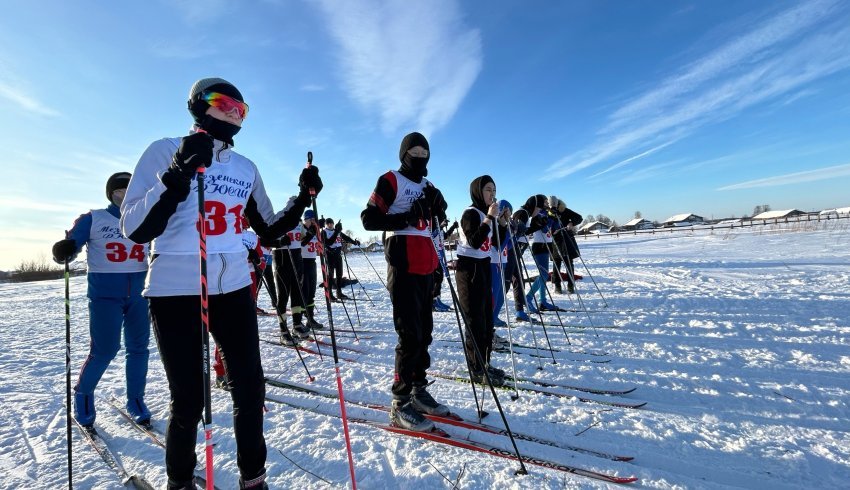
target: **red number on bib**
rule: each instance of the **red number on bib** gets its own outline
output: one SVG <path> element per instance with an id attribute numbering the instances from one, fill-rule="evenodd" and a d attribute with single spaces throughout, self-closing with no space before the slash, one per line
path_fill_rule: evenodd
<path id="1" fill-rule="evenodd" d="M 209 200 L 205 202 L 205 222 L 206 234 L 209 236 L 220 235 L 226 233 L 228 226 L 226 215 L 230 214 L 234 215 L 234 230 L 235 234 L 242 234 L 242 211 L 243 205 L 238 205 L 228 210 L 223 202 Z"/>
<path id="2" fill-rule="evenodd" d="M 111 251 L 110 253 L 107 253 L 106 258 L 111 262 L 123 262 L 127 260 L 127 252 L 126 248 L 124 244 L 119 242 L 111 242 L 106 244 L 105 248 Z"/>

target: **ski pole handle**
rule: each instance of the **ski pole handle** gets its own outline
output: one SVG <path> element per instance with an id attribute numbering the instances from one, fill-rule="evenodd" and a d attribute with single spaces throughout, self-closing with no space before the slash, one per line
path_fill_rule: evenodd
<path id="1" fill-rule="evenodd" d="M 308 168 L 312 167 L 313 155 L 311 151 L 307 151 L 307 161 L 306 168 Z M 308 189 L 311 196 L 311 197 L 315 198 L 316 195 L 315 188 L 312 187 Z"/>

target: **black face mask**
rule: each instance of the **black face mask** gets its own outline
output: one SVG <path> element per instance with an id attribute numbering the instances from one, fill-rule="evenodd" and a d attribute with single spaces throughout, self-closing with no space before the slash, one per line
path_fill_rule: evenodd
<path id="1" fill-rule="evenodd" d="M 215 118 L 207 114 L 200 123 L 200 128 L 206 131 L 216 139 L 224 142 L 232 146 L 234 146 L 233 137 L 240 131 L 241 127 Z"/>
<path id="2" fill-rule="evenodd" d="M 413 157 L 406 153 L 405 154 L 402 160 L 402 164 L 401 168 L 403 172 L 408 173 L 420 179 L 428 175 L 427 164 L 430 157 Z"/>

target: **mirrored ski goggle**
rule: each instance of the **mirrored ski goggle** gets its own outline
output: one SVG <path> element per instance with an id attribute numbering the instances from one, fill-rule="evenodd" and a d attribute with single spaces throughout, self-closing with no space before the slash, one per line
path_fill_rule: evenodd
<path id="1" fill-rule="evenodd" d="M 221 93 L 215 92 L 203 92 L 200 99 L 204 101 L 209 105 L 218 109 L 225 113 L 229 112 L 236 109 L 238 114 L 241 119 L 244 119 L 247 115 L 249 108 L 247 104 Z"/>

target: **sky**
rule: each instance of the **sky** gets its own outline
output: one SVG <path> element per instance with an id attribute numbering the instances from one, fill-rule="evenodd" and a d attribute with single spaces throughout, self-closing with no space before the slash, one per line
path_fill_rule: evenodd
<path id="1" fill-rule="evenodd" d="M 236 150 L 256 162 L 277 208 L 297 191 L 297 176 L 311 150 L 326 186 L 318 201 L 320 214 L 335 218 L 362 240 L 374 234 L 363 231 L 359 216 L 379 175 L 398 166 L 398 146 L 405 133 L 420 130 L 432 146 L 429 176 L 449 202 L 449 216 L 458 217 L 469 203 L 468 183 L 485 173 L 496 181 L 498 197 L 519 206 L 532 194 L 556 195 L 582 216 L 603 214 L 623 224 L 639 211 L 644 218 L 661 221 L 674 214 L 693 213 L 709 218 L 740 217 L 767 203 L 774 209 L 818 210 L 849 205 L 850 163 L 850 4 L 836 0 L 806 1 L 627 2 L 623 1 L 517 2 L 453 1 L 227 1 L 71 2 L 10 2 L 0 20 L 0 141 L 5 151 L 6 190 L 0 198 L 0 269 L 14 269 L 23 261 L 49 257 L 52 245 L 80 214 L 106 205 L 105 180 L 114 172 L 131 171 L 145 148 L 155 139 L 186 135 L 192 121 L 185 106 L 190 86 L 198 79 L 213 76 L 230 80 L 244 95 L 251 111 L 236 139 Z"/>

